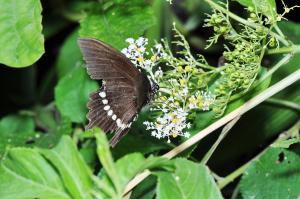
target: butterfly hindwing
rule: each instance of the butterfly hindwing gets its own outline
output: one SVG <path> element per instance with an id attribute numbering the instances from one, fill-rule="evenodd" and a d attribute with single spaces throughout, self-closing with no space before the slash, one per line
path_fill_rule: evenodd
<path id="1" fill-rule="evenodd" d="M 137 68 L 121 53 L 104 43 L 95 39 L 85 38 L 80 38 L 78 41 L 86 63 L 88 73 L 92 79 L 103 80 L 103 84 L 100 91 L 94 92 L 90 94 L 90 100 L 88 104 L 89 112 L 87 116 L 89 121 L 87 128 L 99 127 L 106 132 L 116 132 L 110 142 L 113 147 L 129 130 L 129 128 L 133 119 L 141 108 L 145 103 L 147 99 L 147 92 L 150 86 L 148 79 L 143 76 Z"/>

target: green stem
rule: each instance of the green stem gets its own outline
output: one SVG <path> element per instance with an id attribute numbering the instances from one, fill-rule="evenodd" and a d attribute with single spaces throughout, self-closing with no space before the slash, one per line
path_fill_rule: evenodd
<path id="1" fill-rule="evenodd" d="M 205 155 L 203 159 L 201 161 L 202 164 L 206 164 L 216 149 L 217 147 L 220 143 L 226 136 L 228 133 L 240 118 L 241 117 L 237 117 L 231 121 L 223 128 L 221 133 L 216 141 L 210 149 Z"/>
<path id="2" fill-rule="evenodd" d="M 269 49 L 267 52 L 267 54 L 277 54 L 292 53 L 297 54 L 295 53 L 300 53 L 300 45 L 291 45 L 293 46 L 281 47 L 283 48 Z"/>
<path id="3" fill-rule="evenodd" d="M 239 22 L 248 26 L 256 29 L 258 28 L 262 28 L 267 31 L 269 30 L 269 29 L 259 24 L 254 23 L 246 20 L 246 19 L 240 17 L 221 6 L 211 0 L 205 0 L 209 5 L 215 9 L 220 11 L 226 14 L 233 19 Z M 288 46 L 289 44 L 289 43 L 286 39 L 281 37 L 281 36 L 276 33 L 272 32 L 270 32 L 271 35 L 275 37 L 285 45 Z"/>
<path id="4" fill-rule="evenodd" d="M 229 184 L 242 174 L 247 168 L 254 159 L 250 161 L 243 165 L 233 172 L 218 182 L 218 187 L 221 189 L 228 185 Z"/>
<path id="5" fill-rule="evenodd" d="M 299 105 L 296 103 L 290 101 L 278 99 L 272 98 L 269 99 L 264 102 L 271 104 L 283 107 L 296 111 L 300 113 L 300 105 Z"/>
<path id="6" fill-rule="evenodd" d="M 252 159 L 231 173 L 227 176 L 218 181 L 218 186 L 221 190 L 223 188 L 232 182 L 238 177 L 244 173 L 247 168 L 251 163 L 259 158 L 269 149 L 271 145 L 281 140 L 289 138 L 294 131 L 297 126 L 299 129 L 300 120 L 299 120 L 287 131 L 280 134 L 276 140 L 261 152 L 256 156 Z"/>

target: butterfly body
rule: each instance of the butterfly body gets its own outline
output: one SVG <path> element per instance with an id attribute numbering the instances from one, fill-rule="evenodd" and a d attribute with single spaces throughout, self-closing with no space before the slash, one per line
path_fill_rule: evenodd
<path id="1" fill-rule="evenodd" d="M 157 90 L 157 85 L 151 86 L 150 82 L 146 75 L 142 74 L 124 55 L 108 45 L 98 40 L 90 38 L 80 38 L 78 42 L 87 66 L 87 71 L 91 78 L 97 80 L 103 80 L 102 86 L 100 90 L 90 94 L 90 100 L 88 104 L 89 112 L 87 116 L 89 121 L 87 128 L 99 127 L 106 132 L 116 132 L 110 142 L 113 147 L 123 136 L 127 134 L 132 122 L 137 115 L 141 108 L 151 101 Z"/>

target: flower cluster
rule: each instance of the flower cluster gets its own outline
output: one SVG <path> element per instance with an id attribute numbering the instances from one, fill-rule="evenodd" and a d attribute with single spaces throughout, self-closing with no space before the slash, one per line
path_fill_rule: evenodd
<path id="1" fill-rule="evenodd" d="M 163 73 L 160 67 L 156 69 L 156 71 L 154 74 L 155 67 L 160 59 L 164 58 L 165 54 L 162 50 L 162 45 L 160 44 L 156 44 L 153 49 L 152 47 L 149 52 L 148 50 L 147 52 L 148 39 L 143 37 L 139 37 L 138 39 L 129 38 L 125 40 L 129 43 L 129 46 L 121 51 L 126 57 L 130 59 L 133 64 L 140 70 L 144 70 L 147 74 L 149 78 L 153 81 L 157 83 L 162 76 Z"/>
<path id="2" fill-rule="evenodd" d="M 155 122 L 151 122 L 147 121 L 144 122 L 145 125 L 147 130 L 151 130 L 151 135 L 159 139 L 162 138 L 167 138 L 169 143 L 170 141 L 170 136 L 175 137 L 179 136 L 183 136 L 187 138 L 190 136 L 189 132 L 183 130 L 190 128 L 191 124 L 187 122 L 186 123 L 186 118 L 188 114 L 188 113 L 181 108 L 177 109 L 175 109 L 170 112 L 171 110 L 165 107 L 167 105 L 163 106 L 161 112 L 162 110 L 163 114 L 157 118 Z M 170 98 L 169 100 L 174 100 Z"/>
<path id="3" fill-rule="evenodd" d="M 187 42 L 181 34 L 175 29 L 177 36 L 180 40 L 175 42 L 176 45 L 183 50 L 178 53 L 183 57 L 179 58 L 174 57 L 166 42 L 164 40 L 162 44 L 156 44 L 149 52 L 146 48 L 148 41 L 146 38 L 141 37 L 136 40 L 130 38 L 126 40 L 130 45 L 122 51 L 132 62 L 139 69 L 147 72 L 149 78 L 150 78 L 159 84 L 159 91 L 151 106 L 150 111 L 156 113 L 156 118 L 151 118 L 151 121 L 145 121 L 146 129 L 151 131 L 151 135 L 159 139 L 166 138 L 170 143 L 170 137 L 174 138 L 180 136 L 187 138 L 190 136 L 189 129 L 191 125 L 190 121 L 193 120 L 191 112 L 198 110 L 207 111 L 211 110 L 215 97 L 207 88 L 206 83 L 202 83 L 202 75 L 208 70 L 201 67 L 208 64 L 200 54 L 197 59 L 191 54 L 191 53 Z M 169 70 L 163 71 L 156 65 L 163 61 L 167 65 Z"/>

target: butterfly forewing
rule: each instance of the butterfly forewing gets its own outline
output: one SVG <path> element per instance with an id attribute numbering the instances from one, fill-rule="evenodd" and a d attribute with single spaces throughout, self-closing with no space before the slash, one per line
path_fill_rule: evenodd
<path id="1" fill-rule="evenodd" d="M 91 78 L 97 80 L 104 80 L 100 91 L 94 92 L 90 94 L 90 100 L 88 104 L 89 112 L 87 116 L 89 123 L 86 128 L 91 128 L 97 126 L 101 128 L 106 132 L 116 132 L 110 142 L 113 147 L 128 131 L 132 121 L 140 109 L 145 103 L 147 99 L 147 93 L 144 91 L 148 91 L 150 85 L 147 78 L 145 78 L 140 72 L 124 55 L 108 45 L 95 39 L 87 38 L 80 38 L 78 41 L 85 61 L 87 66 L 87 71 Z"/>

